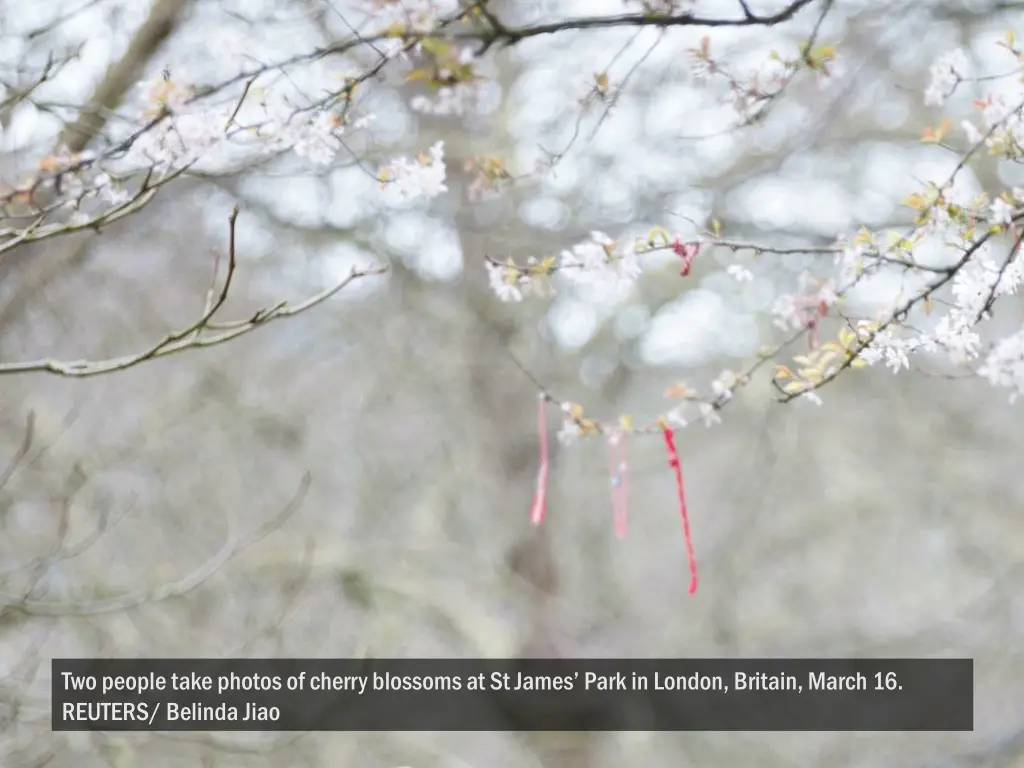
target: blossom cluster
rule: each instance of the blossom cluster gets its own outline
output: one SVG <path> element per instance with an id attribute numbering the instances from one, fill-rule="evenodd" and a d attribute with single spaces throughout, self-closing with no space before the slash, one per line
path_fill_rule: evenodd
<path id="1" fill-rule="evenodd" d="M 429 67 L 413 69 L 409 80 L 425 80 L 429 94 L 417 94 L 410 102 L 410 106 L 414 111 L 437 116 L 463 116 L 474 109 L 480 95 L 480 88 L 486 80 L 476 73 L 476 58 L 471 48 L 458 49 L 453 45 L 421 44 L 422 51 L 430 57 Z"/>
<path id="2" fill-rule="evenodd" d="M 942 106 L 953 93 L 958 85 L 966 78 L 969 68 L 969 63 L 962 49 L 956 49 L 944 55 L 930 66 L 930 82 L 924 93 L 924 103 L 928 106 Z"/>
<path id="3" fill-rule="evenodd" d="M 994 347 L 985 362 L 979 369 L 978 373 L 994 386 L 1007 388 L 1011 389 L 1010 400 L 1012 404 L 1024 391 L 1024 329 L 999 341 Z"/>
<path id="4" fill-rule="evenodd" d="M 550 296 L 556 291 L 549 280 L 556 272 L 569 284 L 581 289 L 597 291 L 606 296 L 620 296 L 629 291 L 642 271 L 639 255 L 643 252 L 637 244 L 631 243 L 621 246 L 601 231 L 593 231 L 588 238 L 561 252 L 559 256 L 540 259 L 531 256 L 526 267 L 519 267 L 510 260 L 504 263 L 487 262 L 490 287 L 503 302 L 520 302 L 525 295 Z"/>
<path id="5" fill-rule="evenodd" d="M 150 125 L 131 144 L 126 160 L 128 166 L 136 168 L 158 167 L 166 170 L 191 165 L 218 147 L 226 138 L 229 121 L 233 110 L 232 106 L 221 106 L 212 110 L 196 97 L 196 91 L 182 76 L 174 77 L 166 70 L 154 78 L 140 84 L 143 94 L 139 115 L 142 122 Z"/>
<path id="6" fill-rule="evenodd" d="M 427 34 L 436 29 L 443 9 L 437 0 L 361 0 L 362 10 L 367 13 L 382 30 L 400 31 L 410 34 Z"/>
<path id="7" fill-rule="evenodd" d="M 805 46 L 798 55 L 786 58 L 778 54 L 771 55 L 754 70 L 743 73 L 733 72 L 713 51 L 710 36 L 705 35 L 698 46 L 688 51 L 688 68 L 692 81 L 696 84 L 706 84 L 714 80 L 724 82 L 728 89 L 727 101 L 744 122 L 750 122 L 764 115 L 765 110 L 774 102 L 800 73 L 809 70 L 823 78 L 818 84 L 825 83 L 837 73 L 836 48 L 831 45 Z"/>
<path id="8" fill-rule="evenodd" d="M 1011 158 L 1019 158 L 1022 153 L 1022 142 L 1024 142 L 1024 118 L 1022 114 L 1020 98 L 1015 103 L 1011 103 L 1006 94 L 990 94 L 975 103 L 974 107 L 979 113 L 978 122 L 965 120 L 960 123 L 971 145 L 984 145 L 990 154 L 1004 154 Z"/>
<path id="9" fill-rule="evenodd" d="M 371 114 L 367 114 L 347 124 L 344 114 L 328 110 L 294 116 L 274 126 L 273 139 L 267 143 L 268 151 L 279 151 L 290 148 L 300 157 L 316 165 L 327 166 L 333 161 L 342 147 L 342 137 L 347 129 L 360 129 L 366 127 L 375 117 Z"/>
<path id="10" fill-rule="evenodd" d="M 73 227 L 80 226 L 102 219 L 105 214 L 128 204 L 133 197 L 125 187 L 101 166 L 100 159 L 94 151 L 72 152 L 64 145 L 54 153 L 43 157 L 39 162 L 35 173 L 24 180 L 13 189 L 0 196 L 0 200 L 6 205 L 13 204 L 12 212 L 25 208 L 38 209 L 46 193 L 55 197 L 58 203 L 46 206 L 47 212 L 60 212 L 66 215 L 67 224 Z"/>
<path id="11" fill-rule="evenodd" d="M 403 157 L 395 158 L 380 171 L 378 177 L 387 198 L 393 202 L 402 202 L 422 198 L 431 199 L 446 191 L 446 166 L 444 160 L 444 141 L 438 141 L 428 151 L 414 160 Z"/>
<path id="12" fill-rule="evenodd" d="M 464 165 L 464 170 L 473 175 L 467 190 L 470 201 L 475 202 L 495 196 L 501 189 L 516 181 L 507 167 L 504 159 L 496 156 L 478 156 L 469 158 Z"/>
<path id="13" fill-rule="evenodd" d="M 776 326 L 783 330 L 797 330 L 808 329 L 811 333 L 811 347 L 815 346 L 819 321 L 828 314 L 829 309 L 838 299 L 833 280 L 817 280 L 805 271 L 800 277 L 800 290 L 793 294 L 784 294 L 777 298 L 772 309 Z"/>

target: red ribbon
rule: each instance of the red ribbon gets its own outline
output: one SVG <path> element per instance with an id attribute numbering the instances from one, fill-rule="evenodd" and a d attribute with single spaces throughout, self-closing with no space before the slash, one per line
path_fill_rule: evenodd
<path id="1" fill-rule="evenodd" d="M 540 449 L 540 465 L 537 477 L 534 498 L 531 507 L 530 516 L 532 524 L 537 525 L 542 524 L 546 511 L 546 500 L 549 463 L 548 436 L 546 413 L 547 396 L 541 394 L 538 401 L 538 429 Z"/>
<path id="2" fill-rule="evenodd" d="M 691 595 L 696 592 L 698 584 L 698 573 L 685 498 L 684 485 L 681 464 L 675 443 L 673 430 L 666 426 L 663 431 L 669 466 L 674 470 L 683 525 L 684 536 L 687 550 L 691 579 L 689 590 Z"/>
<path id="3" fill-rule="evenodd" d="M 611 479 L 614 515 L 614 527 L 616 535 L 619 539 L 625 539 L 627 532 L 628 504 L 628 468 L 625 450 L 625 434 L 619 434 L 614 436 L 609 436 L 607 441 L 609 465 Z"/>
<path id="4" fill-rule="evenodd" d="M 693 264 L 700 251 L 701 247 L 701 243 L 689 244 L 685 244 L 681 242 L 679 238 L 675 238 L 671 245 L 673 252 L 682 259 L 683 264 L 680 275 L 685 277 L 690 274 Z"/>

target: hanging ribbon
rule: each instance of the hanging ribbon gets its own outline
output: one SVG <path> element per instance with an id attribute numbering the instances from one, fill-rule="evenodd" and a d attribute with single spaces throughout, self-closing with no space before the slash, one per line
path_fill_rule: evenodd
<path id="1" fill-rule="evenodd" d="M 547 396 L 542 393 L 538 400 L 538 431 L 540 451 L 540 463 L 536 483 L 535 493 L 530 513 L 531 522 L 535 525 L 542 524 L 546 511 L 546 500 L 549 464 L 548 435 L 546 413 Z"/>
<path id="2" fill-rule="evenodd" d="M 616 433 L 608 435 L 607 444 L 613 503 L 614 523 L 614 528 L 616 535 L 619 539 L 625 539 L 627 531 L 628 505 L 628 469 L 625 450 L 625 433 Z"/>
<path id="3" fill-rule="evenodd" d="M 698 573 L 685 498 L 684 485 L 681 464 L 675 443 L 673 430 L 666 425 L 662 426 L 669 466 L 674 470 L 681 513 L 691 579 L 689 590 L 691 595 L 696 592 L 698 584 Z"/>
<path id="4" fill-rule="evenodd" d="M 699 254 L 701 247 L 700 243 L 683 244 L 678 237 L 672 242 L 671 246 L 674 253 L 679 256 L 683 263 L 681 270 L 680 275 L 684 277 L 689 276 L 695 260 Z"/>

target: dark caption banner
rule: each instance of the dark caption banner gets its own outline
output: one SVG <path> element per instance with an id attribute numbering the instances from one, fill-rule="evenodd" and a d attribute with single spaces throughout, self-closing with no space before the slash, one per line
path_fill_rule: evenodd
<path id="1" fill-rule="evenodd" d="M 810 660 L 563 659 L 559 660 L 139 660 L 52 660 L 52 728 L 57 731 L 490 731 L 969 731 L 973 729 L 973 661 L 969 659 Z"/>

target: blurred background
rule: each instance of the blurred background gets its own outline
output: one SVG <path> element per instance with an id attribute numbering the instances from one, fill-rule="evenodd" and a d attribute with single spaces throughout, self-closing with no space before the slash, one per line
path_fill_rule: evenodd
<path id="1" fill-rule="evenodd" d="M 1014 68 L 993 44 L 1024 17 L 1015 2 L 836 1 L 828 10 L 817 2 L 780 27 L 713 31 L 712 44 L 739 72 L 758 68 L 773 49 L 791 56 L 813 32 L 840 51 L 830 77 L 801 76 L 755 125 L 741 127 L 722 88 L 696 83 L 687 51 L 699 46 L 703 30 L 613 29 L 566 32 L 487 52 L 479 101 L 465 118 L 412 112 L 417 85 L 385 74 L 364 85 L 360 105 L 377 116 L 364 137 L 323 169 L 290 159 L 252 164 L 230 174 L 190 172 L 163 190 L 147 208 L 96 233 L 77 233 L 0 255 L 0 360 L 105 358 L 139 350 L 202 313 L 215 258 L 226 251 L 229 212 L 237 202 L 239 272 L 226 314 L 239 316 L 324 289 L 353 266 L 387 260 L 391 272 L 359 281 L 316 309 L 216 348 L 179 354 L 108 376 L 75 380 L 40 373 L 0 377 L 0 471 L 0 607 L 0 766 L 609 766 L 1024 766 L 1024 522 L 1019 477 L 1023 421 L 1002 390 L 922 364 L 917 372 L 853 371 L 822 392 L 824 404 L 778 405 L 766 380 L 742 390 L 712 429 L 698 422 L 678 433 L 702 586 L 692 598 L 672 476 L 658 437 L 629 440 L 631 515 L 628 539 L 615 540 L 604 444 L 552 445 L 550 514 L 539 529 L 527 520 L 538 463 L 534 385 L 512 356 L 552 393 L 602 418 L 651 418 L 667 408 L 662 392 L 681 379 L 704 386 L 724 368 L 738 369 L 777 334 L 767 310 L 823 257 L 704 253 L 687 279 L 672 259 L 651 260 L 635 291 L 615 303 L 572 292 L 505 305 L 488 290 L 485 260 L 553 255 L 599 230 L 626 239 L 661 225 L 688 238 L 715 217 L 736 241 L 828 245 L 839 235 L 911 222 L 899 201 L 924 180 L 946 176 L 958 158 L 919 142 L 923 126 L 963 114 L 990 83 L 965 83 L 944 113 L 922 102 L 931 62 L 959 46 L 980 74 Z M 974 656 L 976 731 L 962 734 L 57 734 L 49 730 L 49 658 L 56 656 L 415 657 Z M 214 83 L 249 67 L 350 37 L 375 9 L 351 0 L 0 0 L 0 72 L 7 94 L 30 84 L 51 52 L 75 55 L 56 81 L 0 111 L 0 177 L 12 185 L 53 148 L 76 104 L 87 103 L 112 71 L 127 84 L 103 113 L 109 126 L 138 99 L 134 84 L 166 70 L 193 83 Z M 443 139 L 450 191 L 428 204 L 384 205 L 373 170 L 396 154 L 413 156 Z M 618 0 L 493 0 L 489 9 L 512 26 L 643 9 Z M 469 160 L 498 155 L 525 181 L 472 201 Z M 373 64 L 364 48 L 288 74 L 299 79 Z M 988 192 L 1019 182 L 1019 172 L 983 161 L 967 180 Z M 580 106 L 604 70 L 621 89 L 613 105 Z M 736 16 L 736 3 L 699 2 L 704 16 Z M 738 283 L 724 269 L 737 262 L 758 278 Z M 532 171 L 553 153 L 559 161 L 544 175 Z"/>

